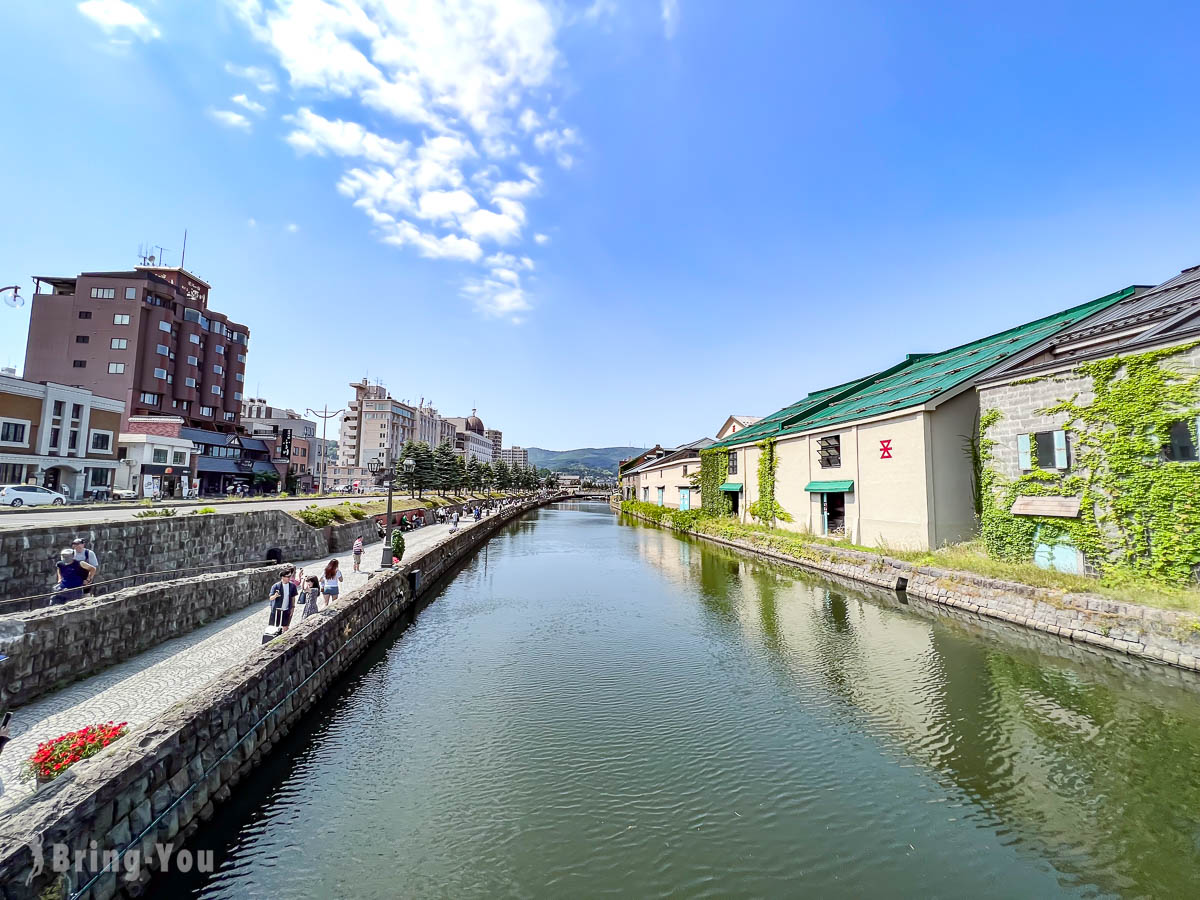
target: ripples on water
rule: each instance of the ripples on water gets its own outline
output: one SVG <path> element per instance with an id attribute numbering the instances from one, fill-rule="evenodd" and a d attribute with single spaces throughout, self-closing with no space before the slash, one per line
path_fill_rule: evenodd
<path id="1" fill-rule="evenodd" d="M 212 897 L 270 896 L 447 897 L 889 895 L 1019 897 L 1059 894 L 1195 896 L 1200 885 L 1200 714 L 1191 677 L 1129 664 L 1034 635 L 951 616 L 926 605 L 849 588 L 619 520 L 599 505 L 544 510 L 507 529 L 449 583 L 406 633 L 374 655 L 265 769 L 238 787 L 238 804 L 223 810 L 205 840 L 225 839 L 209 881 L 156 882 L 158 891 Z"/>

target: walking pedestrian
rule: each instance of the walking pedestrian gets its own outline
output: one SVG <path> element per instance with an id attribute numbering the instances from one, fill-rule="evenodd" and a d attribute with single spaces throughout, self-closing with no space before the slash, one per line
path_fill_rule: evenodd
<path id="1" fill-rule="evenodd" d="M 95 552 L 86 546 L 86 539 L 78 535 L 72 542 L 72 549 L 74 553 L 74 558 L 79 561 L 84 562 L 91 566 L 94 570 L 98 570 L 99 566 L 98 558 Z M 89 577 L 86 582 L 90 584 L 94 577 Z"/>
<path id="2" fill-rule="evenodd" d="M 319 579 L 315 576 L 307 576 L 304 592 L 304 607 L 302 613 L 302 619 L 318 612 L 318 599 L 320 595 Z"/>
<path id="3" fill-rule="evenodd" d="M 456 509 L 451 516 L 451 524 L 450 533 L 454 533 L 458 530 L 459 518 L 460 518 L 459 513 Z"/>
<path id="4" fill-rule="evenodd" d="M 340 590 L 340 583 L 344 580 L 339 567 L 338 560 L 334 557 L 325 567 L 321 581 L 322 592 L 325 597 L 325 607 L 338 598 Z"/>
<path id="5" fill-rule="evenodd" d="M 357 537 L 354 542 L 352 551 L 353 559 L 353 571 L 357 572 L 361 571 L 360 567 L 363 550 L 363 541 L 361 537 Z"/>
<path id="6" fill-rule="evenodd" d="M 295 602 L 298 591 L 292 579 L 295 570 L 291 567 L 287 567 L 280 570 L 278 579 L 272 586 L 269 593 L 271 616 L 271 625 L 280 627 L 282 631 L 288 630 L 294 610 Z"/>
<path id="7" fill-rule="evenodd" d="M 82 587 L 95 570 L 89 563 L 75 558 L 75 552 L 70 548 L 65 548 L 60 551 L 60 558 L 56 565 L 58 579 L 51 602 L 55 605 L 63 604 L 69 601 L 79 599 L 83 593 Z"/>

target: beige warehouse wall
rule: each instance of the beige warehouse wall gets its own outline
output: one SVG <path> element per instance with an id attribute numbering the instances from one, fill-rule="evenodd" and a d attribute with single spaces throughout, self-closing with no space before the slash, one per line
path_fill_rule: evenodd
<path id="1" fill-rule="evenodd" d="M 926 549 L 930 539 L 926 479 L 926 445 L 923 413 L 915 412 L 908 415 L 859 426 L 857 432 L 859 474 L 855 492 L 861 505 L 861 517 L 858 530 L 858 542 L 870 546 L 886 546 L 898 549 Z M 880 443 L 885 440 L 890 442 L 890 458 L 884 459 Z M 847 514 L 852 514 L 848 503 Z"/>
<path id="2" fill-rule="evenodd" d="M 934 547 L 972 539 L 978 534 L 978 523 L 975 516 L 972 483 L 972 466 L 965 449 L 967 438 L 977 430 L 979 405 L 978 392 L 969 390 L 942 404 L 929 414 L 931 425 L 931 487 L 934 515 L 931 525 L 931 539 Z"/>

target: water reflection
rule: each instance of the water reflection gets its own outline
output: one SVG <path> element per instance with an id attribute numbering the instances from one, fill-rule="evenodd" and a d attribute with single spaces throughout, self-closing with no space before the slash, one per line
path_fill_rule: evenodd
<path id="1" fill-rule="evenodd" d="M 1200 884 L 1200 711 L 1195 678 L 1089 650 L 1003 625 L 987 625 L 918 601 L 902 606 L 891 593 L 837 585 L 793 569 L 748 559 L 721 548 L 666 534 L 671 542 L 690 544 L 691 573 L 672 571 L 673 577 L 691 577 L 705 598 L 721 597 L 720 616 L 737 616 L 770 656 L 774 670 L 809 700 L 814 678 L 828 697 L 854 708 L 857 723 L 869 734 L 895 743 L 898 766 L 914 760 L 962 792 L 978 806 L 960 808 L 961 818 L 983 828 L 996 828 L 1004 843 L 1055 865 L 1064 885 L 1123 894 L 1164 896 L 1193 893 Z M 655 563 L 665 557 L 651 546 L 644 557 Z M 647 533 L 644 542 L 653 546 L 663 539 Z"/>

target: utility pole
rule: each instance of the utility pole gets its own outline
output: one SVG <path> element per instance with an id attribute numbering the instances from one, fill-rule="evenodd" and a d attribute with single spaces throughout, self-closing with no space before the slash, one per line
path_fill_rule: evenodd
<path id="1" fill-rule="evenodd" d="M 328 420 L 344 413 L 345 409 L 339 409 L 331 413 L 326 404 L 320 412 L 308 407 L 306 412 L 322 419 L 322 432 L 321 461 L 319 479 L 319 494 L 325 494 L 325 478 L 328 460 L 327 449 L 327 424 Z"/>

